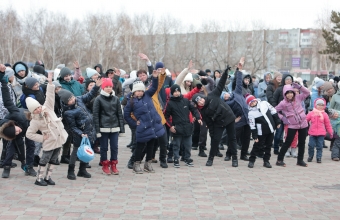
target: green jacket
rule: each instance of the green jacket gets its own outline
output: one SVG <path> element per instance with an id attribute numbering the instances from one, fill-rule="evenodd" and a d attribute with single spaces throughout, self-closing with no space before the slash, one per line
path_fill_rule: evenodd
<path id="1" fill-rule="evenodd" d="M 61 79 L 59 81 L 63 89 L 65 89 L 73 93 L 75 97 L 76 96 L 81 96 L 84 92 L 84 88 L 79 82 L 72 79 L 71 80 L 70 82 L 67 82 Z"/>
<path id="2" fill-rule="evenodd" d="M 329 108 L 332 109 L 334 109 L 340 111 L 340 89 L 337 93 L 332 96 L 332 99 L 331 99 Z"/>

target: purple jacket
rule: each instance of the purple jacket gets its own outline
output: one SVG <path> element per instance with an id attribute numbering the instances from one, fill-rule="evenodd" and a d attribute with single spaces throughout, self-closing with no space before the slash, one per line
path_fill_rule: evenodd
<path id="1" fill-rule="evenodd" d="M 283 89 L 283 94 L 284 98 L 275 108 L 277 111 L 280 118 L 283 122 L 284 124 L 288 124 L 288 128 L 295 129 L 300 129 L 308 127 L 308 123 L 307 123 L 305 111 L 301 105 L 301 101 L 303 101 L 310 95 L 310 91 L 306 88 L 296 83 L 291 84 L 293 85 L 285 85 Z M 285 96 L 286 92 L 289 91 L 293 91 L 294 93 L 294 89 L 298 89 L 300 90 L 300 94 L 295 94 L 295 98 L 294 101 L 289 101 Z"/>

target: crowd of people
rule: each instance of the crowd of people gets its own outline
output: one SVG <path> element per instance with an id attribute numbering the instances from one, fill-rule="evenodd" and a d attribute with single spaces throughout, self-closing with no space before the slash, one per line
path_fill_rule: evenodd
<path id="1" fill-rule="evenodd" d="M 94 152 L 100 155 L 100 165 L 105 175 L 118 175 L 118 140 L 125 131 L 126 123 L 131 131 L 130 142 L 127 147 L 131 148 L 131 157 L 126 166 L 137 174 L 154 173 L 153 164 L 158 162 L 156 155 L 159 148 L 159 163 L 162 168 L 168 168 L 168 164 L 173 164 L 174 168 L 180 168 L 180 160 L 188 167 L 193 167 L 192 151 L 198 150 L 198 156 L 207 158 L 206 166 L 212 166 L 216 157 L 224 157 L 220 150 L 226 150 L 224 161 L 231 161 L 232 167 L 238 167 L 238 160 L 248 161 L 248 167 L 253 169 L 257 158 L 263 158 L 263 167 L 272 168 L 270 161 L 272 153 L 278 156 L 275 165 L 285 167 L 284 157 L 297 157 L 297 165 L 304 167 L 308 166 L 304 159 L 305 143 L 308 135 L 308 163 L 313 161 L 315 148 L 317 164 L 322 162 L 322 152 L 325 147 L 325 139 L 331 141 L 332 161 L 339 161 L 340 141 L 339 137 L 340 121 L 339 117 L 340 101 L 339 79 L 335 77 L 326 82 L 317 76 L 308 89 L 306 80 L 277 72 L 267 72 L 260 81 L 243 70 L 244 58 L 233 68 L 234 74 L 229 74 L 232 68 L 227 66 L 225 70 L 194 70 L 192 60 L 188 65 L 174 80 L 162 62 L 157 62 L 154 67 L 145 54 L 139 54 L 140 59 L 145 61 L 147 69 L 134 70 L 129 74 L 119 68 L 111 68 L 104 73 L 102 65 L 98 64 L 93 68 L 86 68 L 85 77 L 82 73 L 78 61 L 73 63 L 74 71 L 61 64 L 52 72 L 46 72 L 43 61 L 37 61 L 31 72 L 24 62 L 0 65 L 1 96 L 0 101 L 0 133 L 3 143 L 0 165 L 3 169 L 2 178 L 9 178 L 11 169 L 17 166 L 13 159 L 19 160 L 25 175 L 36 177 L 35 184 L 40 186 L 55 185 L 51 177 L 55 167 L 61 163 L 68 164 L 67 178 L 74 181 L 77 177 L 92 178 L 89 172 L 90 164 L 77 157 L 77 152 L 84 137 L 88 138 Z M 79 172 L 75 175 L 76 161 L 79 161 Z M 211 148 L 207 156 L 205 152 L 209 144 Z M 254 142 L 250 153 L 249 149 L 252 138 Z M 208 131 L 211 142 L 207 143 Z M 140 166 L 145 157 L 143 170 Z"/>

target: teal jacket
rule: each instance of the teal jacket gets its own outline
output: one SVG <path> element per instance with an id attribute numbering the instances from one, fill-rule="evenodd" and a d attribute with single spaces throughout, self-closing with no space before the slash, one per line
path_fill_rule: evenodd
<path id="1" fill-rule="evenodd" d="M 340 117 L 339 117 L 335 119 L 334 119 L 330 117 L 330 121 L 332 126 L 333 131 L 339 135 L 340 133 Z M 339 116 L 340 116 L 340 111 L 337 111 Z"/>
<path id="2" fill-rule="evenodd" d="M 330 102 L 330 104 L 329 108 L 339 111 L 340 111 L 340 90 L 335 94 L 334 94 Z"/>
<path id="3" fill-rule="evenodd" d="M 60 83 L 63 89 L 65 89 L 73 93 L 75 97 L 76 96 L 82 96 L 84 92 L 84 86 L 83 86 L 77 81 L 76 81 L 72 78 L 70 82 L 67 82 L 62 79 L 59 80 Z"/>

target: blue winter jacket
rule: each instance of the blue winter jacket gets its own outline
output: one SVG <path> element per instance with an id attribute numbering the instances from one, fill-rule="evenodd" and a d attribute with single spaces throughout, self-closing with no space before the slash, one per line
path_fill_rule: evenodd
<path id="1" fill-rule="evenodd" d="M 127 122 L 131 128 L 136 128 L 136 141 L 144 143 L 159 137 L 163 135 L 165 131 L 161 122 L 161 118 L 157 112 L 153 104 L 152 97 L 156 91 L 158 87 L 158 78 L 152 77 L 152 83 L 148 90 L 145 91 L 144 95 L 140 99 L 133 97 L 131 97 L 131 93 L 127 95 L 127 103 L 124 109 L 124 118 Z M 137 121 L 133 119 L 133 117 L 139 121 L 141 125 L 137 125 Z"/>
<path id="2" fill-rule="evenodd" d="M 90 92 L 84 95 L 76 97 L 76 101 L 74 105 L 69 106 L 62 102 L 61 104 L 63 109 L 63 116 L 68 127 L 73 135 L 81 136 L 83 134 L 87 134 L 92 144 L 96 140 L 96 135 L 95 126 L 93 122 L 93 117 L 88 108 L 84 104 L 89 102 L 94 98 L 95 98 L 97 94 L 100 87 L 94 86 Z"/>

